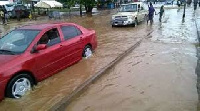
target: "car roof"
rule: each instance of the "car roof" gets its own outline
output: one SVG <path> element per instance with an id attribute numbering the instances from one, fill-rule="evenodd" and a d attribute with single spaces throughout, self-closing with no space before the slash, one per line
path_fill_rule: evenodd
<path id="1" fill-rule="evenodd" d="M 41 30 L 53 27 L 61 25 L 76 25 L 73 23 L 66 23 L 60 22 L 62 23 L 50 23 L 36 24 L 22 26 L 16 29 L 28 29 L 37 30 Z"/>

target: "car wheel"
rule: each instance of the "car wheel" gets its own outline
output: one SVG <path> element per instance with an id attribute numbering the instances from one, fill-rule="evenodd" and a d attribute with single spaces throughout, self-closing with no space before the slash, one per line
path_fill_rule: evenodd
<path id="1" fill-rule="evenodd" d="M 136 26 L 134 22 L 131 26 L 134 27 Z"/>
<path id="2" fill-rule="evenodd" d="M 135 25 L 138 25 L 138 20 L 139 19 L 135 18 Z"/>
<path id="3" fill-rule="evenodd" d="M 86 45 L 83 51 L 83 57 L 87 58 L 91 56 L 92 54 L 92 50 L 91 46 L 87 45 Z"/>
<path id="4" fill-rule="evenodd" d="M 143 20 L 146 21 L 147 21 L 147 18 L 148 20 L 146 13 Z"/>
<path id="5" fill-rule="evenodd" d="M 33 84 L 33 80 L 31 76 L 27 74 L 20 74 L 16 76 L 11 79 L 7 86 L 6 91 L 6 96 L 12 98 L 19 98 L 26 94 L 26 93 L 32 89 Z"/>

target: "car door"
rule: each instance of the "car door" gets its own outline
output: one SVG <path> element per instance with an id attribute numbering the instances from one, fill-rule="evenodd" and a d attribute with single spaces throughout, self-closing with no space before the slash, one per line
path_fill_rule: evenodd
<path id="1" fill-rule="evenodd" d="M 43 33 L 41 37 L 38 41 L 36 45 L 41 44 L 46 44 L 47 46 L 47 48 L 42 50 L 40 50 L 37 52 L 33 53 L 33 55 L 35 59 L 35 64 L 36 72 L 41 78 L 45 78 L 57 71 L 61 66 L 61 62 L 60 59 L 62 58 L 63 54 L 62 50 L 61 49 L 62 46 L 61 41 L 60 35 L 56 28 L 52 28 L 52 29 L 45 31 L 45 33 Z"/>
<path id="2" fill-rule="evenodd" d="M 73 64 L 75 62 L 79 61 L 82 57 L 82 52 L 83 48 L 82 43 L 82 35 L 83 37 L 81 30 L 75 26 L 73 25 L 62 25 L 61 28 L 64 40 L 63 44 L 62 42 L 63 47 L 62 48 L 63 52 L 65 52 L 65 60 L 63 60 L 64 63 L 62 64 L 68 65 L 66 66 Z"/>
<path id="3" fill-rule="evenodd" d="M 141 12 L 142 22 L 144 20 L 147 15 L 147 10 L 145 10 L 144 6 L 141 6 Z"/>
<path id="4" fill-rule="evenodd" d="M 138 12 L 137 13 L 138 17 L 137 15 L 138 19 L 139 23 L 142 19 L 142 14 L 141 5 L 139 4 L 138 3 L 137 8 Z"/>

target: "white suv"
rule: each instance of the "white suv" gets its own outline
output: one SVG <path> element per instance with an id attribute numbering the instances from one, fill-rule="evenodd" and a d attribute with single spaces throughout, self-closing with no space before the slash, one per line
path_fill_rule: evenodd
<path id="1" fill-rule="evenodd" d="M 133 2 L 135 3 L 122 4 L 117 14 L 113 15 L 112 18 L 112 26 L 125 25 L 134 25 L 134 27 L 136 23 L 137 25 L 137 23 L 142 21 L 145 20 L 146 17 L 148 13 L 147 6 L 146 6 L 141 2 Z"/>

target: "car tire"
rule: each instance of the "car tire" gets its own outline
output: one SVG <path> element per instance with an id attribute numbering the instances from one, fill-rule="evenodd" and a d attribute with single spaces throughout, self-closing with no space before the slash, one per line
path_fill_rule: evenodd
<path id="1" fill-rule="evenodd" d="M 83 51 L 82 57 L 83 56 L 85 58 L 87 58 L 91 56 L 92 54 L 92 49 L 90 45 L 86 45 Z"/>
<path id="2" fill-rule="evenodd" d="M 28 91 L 32 89 L 33 85 L 33 78 L 28 74 L 22 73 L 24 74 L 20 74 L 13 77 L 9 82 L 6 88 L 6 97 L 13 98 L 19 98 L 26 94 Z"/>
<path id="3" fill-rule="evenodd" d="M 136 26 L 134 22 L 131 26 L 134 27 Z"/>
<path id="4" fill-rule="evenodd" d="M 147 21 L 147 16 L 146 13 L 143 20 L 146 21 Z"/>
<path id="5" fill-rule="evenodd" d="M 135 25 L 138 25 L 138 20 L 139 19 L 135 18 Z"/>

